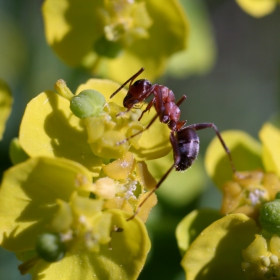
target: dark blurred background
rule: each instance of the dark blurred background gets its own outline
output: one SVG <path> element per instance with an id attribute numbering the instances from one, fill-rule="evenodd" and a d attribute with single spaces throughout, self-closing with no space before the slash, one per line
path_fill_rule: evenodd
<path id="1" fill-rule="evenodd" d="M 203 75 L 190 75 L 177 79 L 166 75 L 159 81 L 173 90 L 178 98 L 185 93 L 188 98 L 182 106 L 183 119 L 187 119 L 188 123 L 209 122 L 215 123 L 221 131 L 231 129 L 239 129 L 247 132 L 256 138 L 263 123 L 279 109 L 279 74 L 280 52 L 280 38 L 278 34 L 280 25 L 280 9 L 278 8 L 270 15 L 257 19 L 252 17 L 241 10 L 233 0 L 205 0 L 213 30 L 217 50 L 215 64 L 209 72 Z M 10 85 L 14 98 L 14 102 L 12 114 L 7 124 L 7 129 L 3 140 L 0 144 L 0 174 L 11 165 L 8 156 L 8 148 L 10 140 L 18 134 L 19 124 L 27 102 L 33 97 L 44 90 L 53 88 L 53 84 L 60 78 L 66 80 L 69 87 L 74 90 L 78 85 L 89 78 L 90 74 L 80 69 L 71 69 L 62 63 L 45 42 L 41 12 L 42 1 L 34 0 L 24 1 L 20 0 L 0 1 L 0 76 Z M 184 215 L 196 207 L 206 207 L 219 208 L 221 195 L 212 185 L 209 180 L 206 190 L 201 197 L 183 208 L 174 210 L 162 200 L 159 208 L 169 220 L 159 221 L 153 226 L 149 225 L 153 247 L 146 265 L 139 279 L 171 279 L 178 280 L 185 279 L 184 273 L 179 264 L 181 259 L 176 243 L 174 233 L 176 225 Z M 18 262 L 12 253 L 0 249 L 0 280 L 32 279 L 28 276 L 20 276 L 17 270 Z M 199 131 L 201 142 L 201 155 L 203 155 L 208 144 L 214 136 L 213 130 Z"/>

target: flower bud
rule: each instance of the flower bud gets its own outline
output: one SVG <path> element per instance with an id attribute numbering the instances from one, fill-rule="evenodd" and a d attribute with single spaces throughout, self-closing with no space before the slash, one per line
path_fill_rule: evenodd
<path id="1" fill-rule="evenodd" d="M 44 233 L 40 235 L 39 234 L 37 241 L 35 249 L 39 257 L 48 262 L 54 262 L 59 260 L 62 259 L 65 253 L 66 247 L 65 249 L 65 245 L 61 240 L 59 234 L 53 233 Z"/>
<path id="2" fill-rule="evenodd" d="M 90 89 L 81 92 L 77 95 L 72 98 L 70 102 L 70 108 L 74 115 L 82 119 L 91 116 L 96 116 L 100 115 L 106 102 L 104 96 L 100 93 L 94 90 Z"/>
<path id="3" fill-rule="evenodd" d="M 280 234 L 280 199 L 276 199 L 276 200 L 269 202 L 265 203 L 261 208 L 260 212 L 260 216 L 259 220 L 262 227 L 267 231 L 271 233 Z"/>

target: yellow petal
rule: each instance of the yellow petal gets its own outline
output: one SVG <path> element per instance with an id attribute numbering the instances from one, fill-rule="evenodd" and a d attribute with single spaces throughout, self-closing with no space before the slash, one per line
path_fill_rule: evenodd
<path id="1" fill-rule="evenodd" d="M 139 211 L 139 214 L 138 212 L 137 217 L 141 219 L 144 222 L 146 222 L 152 209 L 157 203 L 157 197 L 155 193 L 154 192 L 142 206 Z M 138 206 L 150 193 L 151 192 L 148 192 L 140 195 L 138 202 Z"/>
<path id="2" fill-rule="evenodd" d="M 276 173 L 279 177 L 280 175 L 280 148 L 279 144 L 280 138 L 280 130 L 270 123 L 265 123 L 259 133 L 260 138 L 263 144 L 263 149 L 262 153 L 263 161 L 266 171 Z"/>
<path id="3" fill-rule="evenodd" d="M 222 132 L 221 134 L 228 148 L 230 149 L 234 164 L 237 171 L 258 169 L 262 169 L 263 165 L 261 159 L 261 147 L 260 143 L 253 138 L 248 134 L 242 131 L 234 130 Z M 208 174 L 212 179 L 216 185 L 221 189 L 224 183 L 232 179 L 233 171 L 232 173 L 230 162 L 228 157 L 220 142 L 216 136 L 210 144 L 207 149 L 205 157 L 205 162 L 206 170 Z"/>
<path id="4" fill-rule="evenodd" d="M 141 137 L 138 143 L 139 145 L 139 149 L 135 149 L 134 147 L 130 148 L 130 151 L 134 153 L 137 161 L 143 161 L 155 159 L 162 157 L 168 154 L 171 149 L 171 145 L 169 140 L 170 130 L 166 124 L 160 122 L 158 118 L 151 126 L 148 130 L 144 131 L 141 135 Z M 149 124 L 151 119 L 156 113 L 154 108 L 151 108 L 150 112 L 145 114 L 141 120 L 145 128 Z"/>
<path id="5" fill-rule="evenodd" d="M 193 211 L 184 218 L 181 220 L 176 229 L 176 237 L 178 245 L 179 248 L 182 255 L 185 253 L 189 246 L 203 230 L 216 220 L 217 220 L 221 217 L 220 213 L 216 210 L 212 209 L 198 209 L 200 210 L 195 210 Z"/>
<path id="6" fill-rule="evenodd" d="M 243 248 L 246 248 L 254 238 L 254 235 L 258 232 L 258 228 L 253 220 L 242 214 L 231 214 L 220 219 L 213 223 L 200 233 L 200 234 L 189 247 L 181 263 L 186 272 L 186 279 L 191 280 L 198 279 L 203 276 L 206 279 L 217 279 L 217 274 L 220 279 L 234 280 L 239 279 L 244 279 L 244 274 L 240 267 L 243 260 L 241 252 Z"/>
<path id="7" fill-rule="evenodd" d="M 63 98 L 57 94 L 51 91 L 47 91 L 40 94 L 29 102 L 26 109 L 21 123 L 19 137 L 19 143 L 29 156 L 34 157 L 38 156 L 61 157 L 73 160 L 87 167 L 92 172 L 94 176 L 98 175 L 101 168 L 102 160 L 93 154 L 87 142 L 87 136 L 86 132 L 80 123 L 80 119 L 74 116 L 70 110 L 69 105 L 69 101 Z"/>
<path id="8" fill-rule="evenodd" d="M 75 162 L 63 159 L 42 158 L 32 158 L 7 170 L 4 175 L 0 191 L 0 225 L 0 239 L 3 247 L 7 249 L 16 251 L 33 249 L 37 235 L 45 231 L 57 209 L 57 198 L 68 202 L 72 193 L 82 187 L 91 184 L 91 175 L 89 171 L 81 165 Z M 88 196 L 88 192 L 82 192 L 83 194 Z"/>
<path id="9" fill-rule="evenodd" d="M 255 237 L 254 241 L 244 250 L 242 252 L 243 257 L 245 261 L 250 262 L 254 262 L 259 261 L 262 256 L 269 256 L 270 254 L 268 251 L 266 239 L 262 236 L 257 234 Z"/>
<path id="10" fill-rule="evenodd" d="M 45 27 L 45 33 L 48 42 L 61 58 L 67 61 L 68 64 L 72 66 L 80 65 L 82 58 L 92 50 L 94 42 L 103 33 L 100 27 L 100 17 L 98 16 L 97 1 L 85 0 L 83 2 L 77 1 L 62 0 L 58 1 L 52 0 L 46 0 L 43 4 L 42 9 Z"/>
<path id="11" fill-rule="evenodd" d="M 276 8 L 277 2 L 276 0 L 236 0 L 237 4 L 246 12 L 252 16 L 257 17 L 261 17 L 266 15 L 270 13 Z"/>
<path id="12" fill-rule="evenodd" d="M 118 92 L 111 100 L 110 97 L 120 86 L 121 85 L 117 83 L 110 80 L 102 79 L 89 79 L 86 83 L 82 84 L 78 87 L 76 91 L 76 95 L 80 93 L 82 91 L 88 89 L 93 89 L 101 93 L 105 98 L 107 102 L 112 101 L 118 105 L 123 107 L 123 100 L 126 94 L 127 90 L 123 89 Z"/>
<path id="13" fill-rule="evenodd" d="M 275 255 L 279 258 L 280 258 L 280 237 L 277 235 L 273 235 L 271 239 L 269 244 L 270 246 L 271 253 Z"/>
<path id="14" fill-rule="evenodd" d="M 105 166 L 103 166 L 103 170 L 105 174 L 111 178 L 116 180 L 120 180 L 128 178 L 128 177 L 134 168 L 135 166 L 135 160 L 133 154 L 129 152 L 128 152 L 121 158 L 116 160 L 109 164 Z"/>
<path id="15" fill-rule="evenodd" d="M 145 227 L 142 221 L 136 217 L 132 220 L 128 222 L 126 220 L 130 215 L 120 210 L 109 210 L 105 212 L 112 213 L 112 226 L 114 225 L 124 230 L 121 232 L 112 232 L 111 236 L 112 240 L 110 245 L 101 245 L 99 253 L 81 252 L 66 255 L 61 261 L 50 264 L 42 262 L 37 265 L 32 279 L 37 280 L 42 279 L 44 274 L 44 280 L 62 279 L 73 280 L 81 279 L 94 280 L 106 279 L 111 280 L 119 279 L 128 280 L 137 279 L 144 265 L 148 253 L 150 249 L 150 241 Z"/>

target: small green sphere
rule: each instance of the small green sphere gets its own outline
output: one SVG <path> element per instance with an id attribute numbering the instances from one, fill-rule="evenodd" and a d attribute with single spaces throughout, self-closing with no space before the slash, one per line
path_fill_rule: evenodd
<path id="1" fill-rule="evenodd" d="M 265 203 L 262 207 L 260 211 L 260 213 L 259 220 L 262 227 L 267 231 L 271 233 L 279 234 L 280 236 L 280 200 L 276 198 L 276 200 L 269 202 Z"/>
<path id="2" fill-rule="evenodd" d="M 61 240 L 59 234 L 53 233 L 46 233 L 39 235 L 36 244 L 35 249 L 39 257 L 48 262 L 55 262 L 63 258 L 64 255 L 66 250 L 65 245 Z"/>

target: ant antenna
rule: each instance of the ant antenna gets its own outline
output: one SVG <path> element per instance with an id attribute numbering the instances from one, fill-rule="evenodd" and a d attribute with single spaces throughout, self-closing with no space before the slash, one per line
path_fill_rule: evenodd
<path id="1" fill-rule="evenodd" d="M 130 78 L 123 84 L 122 83 L 121 87 L 116 90 L 110 97 L 111 98 L 115 95 L 116 95 L 129 81 L 131 86 L 131 84 L 135 78 L 141 74 L 144 70 L 143 66 L 139 71 Z"/>

